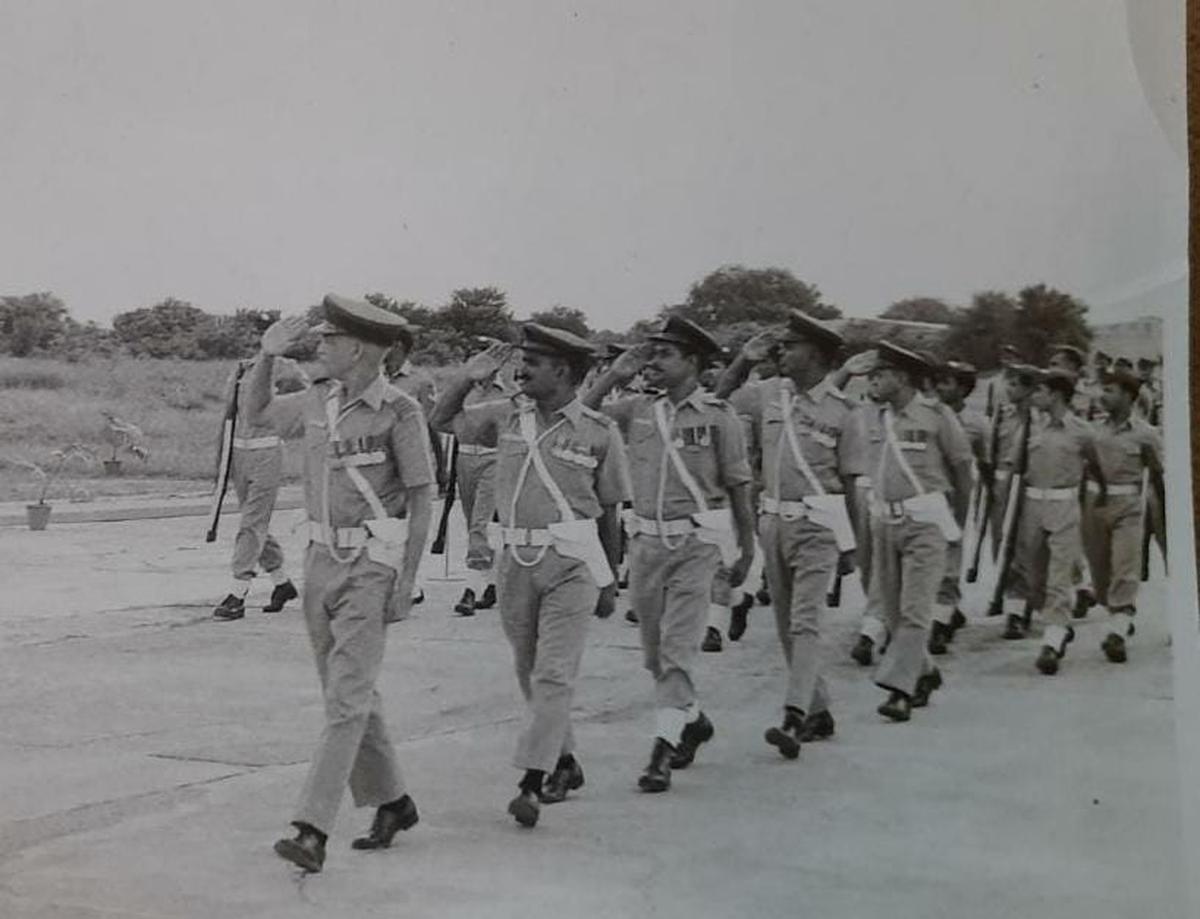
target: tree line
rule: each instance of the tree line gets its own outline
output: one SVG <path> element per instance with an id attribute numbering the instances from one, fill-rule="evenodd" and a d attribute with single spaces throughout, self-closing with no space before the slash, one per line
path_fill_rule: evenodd
<path id="1" fill-rule="evenodd" d="M 50 292 L 0 297 L 0 353 L 16 356 L 52 356 L 79 361 L 93 356 L 168 357 L 190 360 L 229 359 L 252 355 L 263 327 L 281 315 L 279 309 L 240 309 L 232 314 L 213 314 L 175 297 L 115 315 L 110 328 L 72 318 L 65 304 Z M 1000 345 L 1013 343 L 1030 361 L 1043 362 L 1049 345 L 1064 341 L 1086 350 L 1093 336 L 1086 320 L 1087 306 L 1071 295 L 1040 283 L 1014 293 L 986 291 L 975 294 L 968 305 L 955 306 L 935 297 L 908 297 L 890 305 L 874 320 L 848 319 L 843 328 L 851 351 L 869 347 L 883 336 L 904 345 L 966 360 L 985 370 L 998 366 Z M 825 301 L 818 288 L 783 269 L 727 265 L 693 283 L 682 303 L 659 306 L 651 316 L 622 331 L 592 328 L 584 310 L 559 304 L 530 314 L 527 319 L 568 330 L 599 344 L 635 340 L 670 313 L 689 317 L 714 333 L 727 348 L 735 348 L 760 329 L 782 322 L 793 307 L 824 320 L 841 320 L 841 309 Z M 413 358 L 415 362 L 439 365 L 461 361 L 478 348 L 481 338 L 507 339 L 516 320 L 504 291 L 494 286 L 456 288 L 441 305 L 427 306 L 378 291 L 365 294 L 367 300 L 404 316 L 419 328 Z M 314 323 L 321 317 L 318 303 L 308 308 Z"/>

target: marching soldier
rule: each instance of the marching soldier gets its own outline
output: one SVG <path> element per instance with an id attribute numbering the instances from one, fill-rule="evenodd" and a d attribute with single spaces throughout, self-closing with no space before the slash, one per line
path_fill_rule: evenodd
<path id="1" fill-rule="evenodd" d="M 1094 577 L 1097 598 L 1109 611 L 1108 630 L 1101 647 L 1109 661 L 1120 663 L 1126 660 L 1126 637 L 1132 635 L 1137 596 L 1144 521 L 1149 482 L 1162 482 L 1161 436 L 1145 421 L 1132 412 L 1139 390 L 1139 380 L 1126 372 L 1113 372 L 1105 379 L 1103 397 L 1107 419 L 1095 427 L 1095 448 L 1107 488 L 1107 501 L 1101 501 L 1099 483 L 1088 480 L 1083 517 L 1083 541 Z"/>
<path id="2" fill-rule="evenodd" d="M 318 356 L 326 376 L 304 392 L 271 398 L 270 381 L 274 359 L 307 333 L 302 316 L 281 320 L 263 334 L 261 356 L 247 383 L 248 411 L 256 423 L 272 425 L 283 438 L 305 436 L 305 487 L 310 539 L 305 561 L 304 614 L 325 699 L 326 723 L 303 788 L 293 822 L 298 835 L 275 843 L 276 854 L 311 872 L 322 870 L 326 841 L 348 783 L 356 806 L 377 806 L 370 832 L 354 841 L 355 850 L 389 847 L 396 832 L 417 824 L 417 810 L 407 791 L 383 719 L 381 698 L 374 687 L 383 658 L 386 623 L 407 616 L 413 579 L 428 529 L 434 477 L 424 418 L 415 400 L 386 382 L 382 372 L 385 354 L 406 327 L 402 318 L 372 305 L 329 295 L 324 300 L 326 321 L 317 327 L 321 337 Z"/>
<path id="3" fill-rule="evenodd" d="M 961 425 L 971 447 L 978 476 L 984 482 L 991 478 L 989 450 L 990 426 L 987 419 L 982 413 L 966 404 L 966 400 L 976 388 L 977 372 L 974 366 L 968 363 L 951 360 L 939 368 L 935 375 L 937 392 L 941 402 L 950 409 Z M 946 569 L 937 593 L 929 642 L 929 653 L 936 655 L 944 654 L 956 631 L 967 623 L 958 605 L 961 599 L 962 553 L 963 540 L 948 543 L 946 554 Z"/>
<path id="4" fill-rule="evenodd" d="M 1156 361 L 1146 358 L 1139 358 L 1137 362 L 1137 376 L 1141 385 L 1136 404 L 1137 409 L 1145 421 L 1153 427 L 1160 427 L 1162 414 L 1162 395 L 1160 383 L 1154 376 L 1158 365 Z"/>
<path id="5" fill-rule="evenodd" d="M 753 446 L 760 458 L 763 489 L 760 499 L 759 533 L 777 628 L 788 671 L 781 726 L 767 729 L 764 739 L 789 760 L 798 757 L 803 742 L 833 735 L 835 728 L 826 685 L 821 672 L 820 622 L 827 591 L 839 565 L 839 554 L 854 550 L 854 478 L 864 473 L 862 436 L 853 403 L 827 377 L 838 368 L 843 338 L 830 327 L 798 310 L 790 311 L 786 329 L 778 335 L 779 376 L 742 388 L 733 398 L 740 414 L 750 419 Z M 731 389 L 746 378 L 760 341 L 750 340 L 727 370 L 720 390 Z"/>
<path id="6" fill-rule="evenodd" d="M 1000 403 L 992 431 L 993 459 L 996 465 L 995 476 L 995 497 L 991 522 L 993 557 L 998 554 L 1009 503 L 1011 478 L 1013 470 L 1010 459 L 1020 441 L 1025 418 L 1029 416 L 1031 395 L 1040 375 L 1039 370 L 1031 365 L 1014 362 L 1005 368 L 1003 378 L 1004 401 Z"/>
<path id="7" fill-rule="evenodd" d="M 637 396 L 606 404 L 603 411 L 616 420 L 627 443 L 633 479 L 633 508 L 624 515 L 630 539 L 630 581 L 633 604 L 638 613 L 645 664 L 655 679 L 656 732 L 650 760 L 638 783 L 643 792 L 668 791 L 673 770 L 689 767 L 700 745 L 712 738 L 715 729 L 697 703 L 695 664 L 711 606 L 722 610 L 723 594 L 742 583 L 754 558 L 754 523 L 750 500 L 751 476 L 739 419 L 728 403 L 701 390 L 698 379 L 707 362 L 720 353 L 720 344 L 697 324 L 673 316 L 640 348 L 627 351 L 594 384 L 584 398 L 585 405 L 598 406 L 610 390 L 642 372 L 648 384 L 665 394 Z M 714 575 L 721 584 L 714 596 Z"/>
<path id="8" fill-rule="evenodd" d="M 870 580 L 872 569 L 872 552 L 873 538 L 871 514 L 872 481 L 870 472 L 878 466 L 878 457 L 884 441 L 880 412 L 881 404 L 878 392 L 878 379 L 871 379 L 868 384 L 867 397 L 857 408 L 866 447 L 865 469 L 867 473 L 856 477 L 855 484 L 857 492 L 855 529 L 857 542 L 856 563 L 859 569 L 863 594 L 868 600 L 861 617 L 860 632 L 850 655 L 853 660 L 865 667 L 873 665 L 875 649 L 885 649 L 889 637 L 880 611 L 871 605 Z"/>
<path id="9" fill-rule="evenodd" d="M 1005 637 L 1020 637 L 1024 620 L 1017 612 L 1017 607 L 1037 596 L 1045 597 L 1043 612 L 1047 623 L 1037 664 L 1039 671 L 1048 675 L 1056 673 L 1067 644 L 1075 637 L 1069 623 L 1072 600 L 1073 573 L 1082 553 L 1079 493 L 1086 466 L 1091 469 L 1103 500 L 1105 477 L 1098 464 L 1092 426 L 1069 411 L 1075 377 L 1070 372 L 1057 369 L 1044 372 L 1031 395 L 1031 406 L 1045 415 L 1040 421 L 1032 421 L 1027 436 L 1027 456 L 1021 510 L 1016 525 L 1016 556 L 1006 586 L 1005 604 L 1007 617 Z M 1007 462 L 1011 469 L 1020 465 L 1020 442 L 1013 447 Z"/>
<path id="10" fill-rule="evenodd" d="M 244 618 L 245 600 L 258 567 L 266 572 L 273 583 L 272 595 L 262 611 L 269 613 L 280 612 L 287 602 L 299 596 L 284 567 L 283 550 L 269 528 L 282 478 L 283 462 L 282 441 L 271 427 L 251 419 L 244 400 L 238 398 L 229 473 L 234 485 L 239 507 L 239 525 L 235 540 L 231 566 L 233 579 L 229 593 L 215 609 L 213 615 L 217 620 L 234 620 Z M 225 404 L 231 403 L 246 374 L 250 372 L 259 358 L 240 362 L 227 381 L 224 397 Z"/>
<path id="11" fill-rule="evenodd" d="M 869 602 L 882 613 L 891 638 L 890 648 L 876 672 L 875 683 L 890 693 L 878 713 L 894 721 L 909 721 L 912 708 L 927 705 L 931 693 L 942 685 L 941 673 L 926 658 L 931 612 L 946 569 L 946 544 L 961 538 L 972 487 L 972 451 L 962 427 L 946 406 L 918 398 L 919 383 L 932 369 L 915 354 L 884 341 L 878 347 L 879 364 L 872 373 L 882 405 L 879 423 L 884 436 L 873 481 L 873 565 Z"/>
<path id="12" fill-rule="evenodd" d="M 522 365 L 515 378 L 525 398 L 515 403 L 490 402 L 463 409 L 463 400 L 473 384 L 493 377 L 512 347 L 498 344 L 472 358 L 440 398 L 434 414 L 435 427 L 444 428 L 461 410 L 466 425 L 495 437 L 499 447 L 495 483 L 501 553 L 497 577 L 501 622 L 513 650 L 517 679 L 528 704 L 529 717 L 519 739 L 514 764 L 524 773 L 507 811 L 524 827 L 537 825 L 541 804 L 560 801 L 584 783 L 583 771 L 575 756 L 570 717 L 571 701 L 591 615 L 611 615 L 615 588 L 612 569 L 618 547 L 617 508 L 630 497 L 629 474 L 624 447 L 614 422 L 580 403 L 575 390 L 587 373 L 593 354 L 590 344 L 569 332 L 528 323 L 523 326 Z"/>

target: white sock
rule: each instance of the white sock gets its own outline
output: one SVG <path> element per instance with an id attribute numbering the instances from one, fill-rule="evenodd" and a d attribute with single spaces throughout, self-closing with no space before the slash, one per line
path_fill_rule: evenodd
<path id="1" fill-rule="evenodd" d="M 939 603 L 935 603 L 932 612 L 932 618 L 934 622 L 949 626 L 952 620 L 954 610 L 953 606 Z"/>
<path id="2" fill-rule="evenodd" d="M 860 634 L 871 639 L 876 646 L 881 646 L 886 640 L 887 634 L 887 630 L 882 621 L 878 618 L 872 615 L 864 614 L 860 630 Z"/>
<path id="3" fill-rule="evenodd" d="M 1043 645 L 1050 647 L 1060 654 L 1063 652 L 1067 634 L 1066 629 L 1061 626 L 1053 625 L 1046 627 L 1043 636 Z"/>
<path id="4" fill-rule="evenodd" d="M 414 581 L 411 597 L 414 600 L 422 596 L 423 592 L 423 585 L 418 582 Z"/>
<path id="5" fill-rule="evenodd" d="M 229 592 L 232 595 L 240 599 L 244 599 L 248 595 L 251 585 L 251 579 L 235 579 L 232 580 Z"/>
<path id="6" fill-rule="evenodd" d="M 482 595 L 484 588 L 487 572 L 482 570 L 468 569 L 466 573 L 466 588 L 474 592 L 476 599 L 479 599 Z"/>
<path id="7" fill-rule="evenodd" d="M 672 708 L 658 708 L 656 712 L 656 736 L 670 743 L 673 747 L 677 747 L 681 739 L 683 730 L 688 720 L 688 713 L 686 709 Z"/>
<path id="8" fill-rule="evenodd" d="M 708 626 L 720 630 L 722 626 L 722 622 L 727 611 L 725 607 L 715 604 L 709 604 Z"/>
<path id="9" fill-rule="evenodd" d="M 1006 616 L 1012 615 L 1023 616 L 1026 603 L 1023 598 L 1006 596 L 1003 600 L 1003 611 Z"/>
<path id="10" fill-rule="evenodd" d="M 1110 634 L 1114 634 L 1124 638 L 1128 636 L 1133 623 L 1133 618 L 1128 612 L 1114 612 L 1110 614 L 1108 626 L 1108 630 Z"/>
<path id="11" fill-rule="evenodd" d="M 270 578 L 274 586 L 280 586 L 290 581 L 290 579 L 282 566 L 272 571 L 268 572 Z"/>

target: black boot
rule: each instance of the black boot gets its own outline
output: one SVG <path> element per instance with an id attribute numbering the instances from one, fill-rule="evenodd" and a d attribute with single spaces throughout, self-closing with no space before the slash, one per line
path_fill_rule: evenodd
<path id="1" fill-rule="evenodd" d="M 1100 647 L 1109 661 L 1115 663 L 1123 663 L 1127 661 L 1126 643 L 1124 637 L 1118 634 L 1110 632 L 1105 638 Z"/>
<path id="2" fill-rule="evenodd" d="M 475 615 L 476 605 L 476 600 L 474 591 L 470 588 L 466 588 L 461 598 L 456 604 L 454 608 L 455 613 L 464 617 L 470 617 Z"/>
<path id="3" fill-rule="evenodd" d="M 873 639 L 866 635 L 859 635 L 856 643 L 851 652 L 851 658 L 864 667 L 869 666 L 873 663 L 873 653 L 875 645 Z"/>
<path id="4" fill-rule="evenodd" d="M 220 620 L 235 620 L 243 618 L 245 613 L 245 604 L 244 599 L 232 594 L 228 594 L 214 610 L 213 614 L 213 618 Z"/>
<path id="5" fill-rule="evenodd" d="M 707 652 L 718 652 L 722 651 L 722 639 L 719 630 L 712 626 L 708 626 L 701 647 L 702 651 Z"/>
<path id="6" fill-rule="evenodd" d="M 948 648 L 948 644 L 952 637 L 953 633 L 949 625 L 935 621 L 932 625 L 928 642 L 928 650 L 930 654 L 939 656 L 945 654 Z"/>
<path id="7" fill-rule="evenodd" d="M 487 610 L 495 607 L 497 600 L 496 585 L 488 583 L 486 586 L 482 596 L 475 604 L 475 610 Z"/>
<path id="8" fill-rule="evenodd" d="M 911 698 L 911 707 L 918 708 L 927 706 L 932 693 L 943 685 L 943 680 L 940 670 L 935 667 L 918 678 L 916 689 Z"/>
<path id="9" fill-rule="evenodd" d="M 288 601 L 298 598 L 299 594 L 297 590 L 289 579 L 281 584 L 276 585 L 273 589 L 268 603 L 263 608 L 263 612 L 272 613 L 281 611 Z"/>
<path id="10" fill-rule="evenodd" d="M 636 612 L 632 607 L 626 611 L 624 619 L 631 624 L 638 624 L 640 620 Z"/>
<path id="11" fill-rule="evenodd" d="M 911 719 L 911 698 L 905 693 L 896 690 L 892 690 L 887 700 L 877 708 L 878 713 L 896 722 L 905 722 Z"/>
<path id="12" fill-rule="evenodd" d="M 714 736 L 715 730 L 711 722 L 704 713 L 700 712 L 697 718 L 686 724 L 682 732 L 680 743 L 670 761 L 671 769 L 685 769 L 691 764 L 700 745 L 708 741 Z"/>
<path id="13" fill-rule="evenodd" d="M 962 628 L 967 624 L 967 620 L 964 614 L 956 607 L 953 612 L 950 624 L 951 632 L 951 638 L 953 638 L 953 634 Z"/>
<path id="14" fill-rule="evenodd" d="M 354 839 L 351 847 L 357 850 L 370 850 L 390 847 L 393 838 L 398 831 L 407 830 L 417 824 L 419 817 L 415 805 L 410 796 L 405 795 L 396 800 L 378 807 L 371 827 L 367 835 Z"/>
<path id="15" fill-rule="evenodd" d="M 581 766 L 572 754 L 563 754 L 559 759 L 554 770 L 546 780 L 539 793 L 539 801 L 543 804 L 549 804 L 561 802 L 567 797 L 569 791 L 573 791 L 583 787 L 585 779 Z"/>
<path id="16" fill-rule="evenodd" d="M 785 710 L 785 717 L 781 727 L 770 727 L 764 734 L 764 738 L 768 744 L 774 746 L 786 759 L 796 759 L 800 755 L 801 741 L 804 725 L 804 713 L 795 707 L 787 706 Z"/>
<path id="17" fill-rule="evenodd" d="M 671 780 L 671 769 L 670 760 L 675 751 L 674 747 L 663 738 L 656 738 L 649 763 L 638 780 L 638 786 L 642 791 L 652 793 L 665 792 L 670 788 Z"/>
<path id="18" fill-rule="evenodd" d="M 743 594 L 742 599 L 739 603 L 731 608 L 731 622 L 728 632 L 728 636 L 731 641 L 738 641 L 745 633 L 748 622 L 748 614 L 754 602 L 753 596 L 749 594 Z"/>
<path id="19" fill-rule="evenodd" d="M 1072 617 L 1076 619 L 1085 618 L 1091 608 L 1096 605 L 1096 598 L 1094 592 L 1089 588 L 1079 588 L 1076 592 L 1075 604 L 1072 613 Z"/>
<path id="20" fill-rule="evenodd" d="M 1025 638 L 1025 629 L 1022 616 L 1015 614 L 1009 614 L 1006 618 L 1005 628 L 1003 634 L 1003 638 L 1007 640 L 1019 640 Z"/>
<path id="21" fill-rule="evenodd" d="M 510 801 L 507 810 L 521 826 L 532 828 L 537 824 L 540 812 L 540 804 L 539 797 L 544 779 L 544 773 L 539 770 L 527 770 L 519 786 L 518 795 Z"/>
<path id="22" fill-rule="evenodd" d="M 801 743 L 807 743 L 832 737 L 835 732 L 835 722 L 833 717 L 827 709 L 807 716 L 804 720 L 804 726 L 800 736 Z"/>
<path id="23" fill-rule="evenodd" d="M 274 851 L 282 858 L 309 872 L 316 873 L 322 870 L 325 854 L 326 834 L 306 823 L 293 822 L 298 832 L 295 838 L 278 840 L 274 845 Z"/>

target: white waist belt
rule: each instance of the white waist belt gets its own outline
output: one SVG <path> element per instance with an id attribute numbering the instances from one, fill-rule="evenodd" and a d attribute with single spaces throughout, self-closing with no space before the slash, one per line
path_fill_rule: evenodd
<path id="1" fill-rule="evenodd" d="M 1025 492 L 1028 497 L 1040 500 L 1066 500 L 1078 497 L 1079 492 L 1077 487 L 1073 487 L 1042 489 L 1031 487 L 1026 487 Z"/>
<path id="2" fill-rule="evenodd" d="M 785 519 L 797 519 L 807 516 L 811 509 L 802 501 L 779 500 L 765 495 L 760 497 L 759 509 L 761 513 L 777 515 Z"/>
<path id="3" fill-rule="evenodd" d="M 457 448 L 460 455 L 469 456 L 483 456 L 492 455 L 497 453 L 497 448 L 479 445 L 465 444 L 459 443 Z"/>
<path id="4" fill-rule="evenodd" d="M 339 549 L 357 549 L 365 546 L 369 537 L 369 533 L 365 527 L 340 527 L 329 529 L 335 543 L 334 548 Z M 309 541 L 327 546 L 324 528 L 319 522 L 308 520 Z"/>
<path id="5" fill-rule="evenodd" d="M 634 519 L 637 533 L 655 536 L 665 536 L 670 537 L 683 535 L 693 532 L 697 526 L 691 518 L 683 518 L 663 521 L 661 526 L 657 520 L 635 515 Z"/>
<path id="6" fill-rule="evenodd" d="M 860 489 L 869 490 L 873 488 L 873 484 L 871 480 L 868 476 L 858 476 L 855 480 L 856 487 Z"/>
<path id="7" fill-rule="evenodd" d="M 1134 495 L 1138 495 L 1142 492 L 1140 483 L 1133 483 L 1129 484 L 1107 484 L 1107 494 L 1111 496 Z M 1100 494 L 1100 489 L 1099 484 L 1091 480 L 1087 482 L 1087 491 L 1092 494 Z"/>
<path id="8" fill-rule="evenodd" d="M 507 546 L 530 546 L 537 547 L 552 545 L 552 536 L 549 529 L 533 529 L 517 527 L 500 527 L 500 533 L 503 544 Z"/>
<path id="9" fill-rule="evenodd" d="M 251 450 L 264 449 L 277 446 L 281 444 L 281 440 L 278 436 L 272 435 L 267 436 L 246 438 L 234 437 L 232 442 L 234 448 Z"/>
<path id="10" fill-rule="evenodd" d="M 917 499 L 923 496 L 913 496 L 915 497 L 896 501 L 875 500 L 870 507 L 875 510 L 877 515 L 885 519 L 889 519 L 898 521 L 906 518 L 914 507 L 921 508 L 921 504 Z"/>

